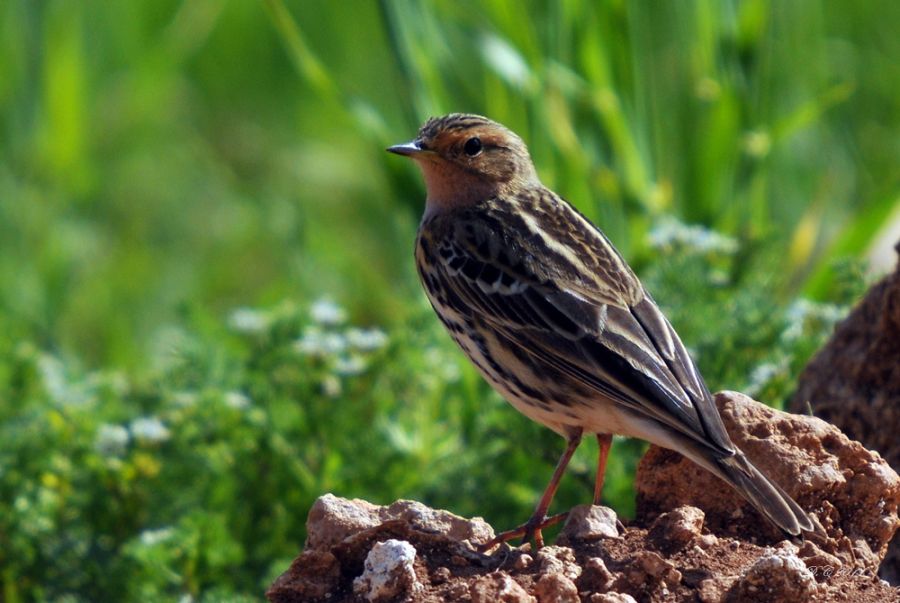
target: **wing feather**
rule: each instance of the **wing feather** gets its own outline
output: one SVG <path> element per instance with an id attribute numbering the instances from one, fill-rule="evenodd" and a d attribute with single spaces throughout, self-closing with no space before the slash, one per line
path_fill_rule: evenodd
<path id="1" fill-rule="evenodd" d="M 649 296 L 645 295 L 636 304 L 611 304 L 608 290 L 599 291 L 595 296 L 583 280 L 568 288 L 565 279 L 544 279 L 528 267 L 529 262 L 519 262 L 496 251 L 509 243 L 511 233 L 498 231 L 500 222 L 472 225 L 457 219 L 451 237 L 444 238 L 434 266 L 460 306 L 453 309 L 464 315 L 473 315 L 486 322 L 506 341 L 603 396 L 640 414 L 654 419 L 723 454 L 730 454 L 734 450 L 709 393 L 679 338 Z M 630 273 L 621 276 L 637 279 Z"/>

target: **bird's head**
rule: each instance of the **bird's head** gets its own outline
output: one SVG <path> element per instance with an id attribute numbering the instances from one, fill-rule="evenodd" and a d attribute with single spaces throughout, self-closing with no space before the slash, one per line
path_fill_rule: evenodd
<path id="1" fill-rule="evenodd" d="M 428 210 L 464 206 L 522 187 L 533 186 L 539 182 L 526 146 L 518 136 L 503 126 L 482 116 L 457 113 L 429 119 L 420 129 L 416 138 L 410 142 L 389 147 L 388 151 L 413 158 L 422 170 L 428 191 Z"/>

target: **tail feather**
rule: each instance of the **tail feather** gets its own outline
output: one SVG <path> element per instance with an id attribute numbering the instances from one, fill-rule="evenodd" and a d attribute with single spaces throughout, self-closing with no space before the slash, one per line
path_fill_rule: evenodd
<path id="1" fill-rule="evenodd" d="M 803 531 L 817 531 L 816 527 L 808 514 L 779 486 L 762 474 L 740 451 L 730 456 L 716 459 L 716 465 L 724 479 L 730 484 L 760 512 L 788 534 L 796 536 Z"/>

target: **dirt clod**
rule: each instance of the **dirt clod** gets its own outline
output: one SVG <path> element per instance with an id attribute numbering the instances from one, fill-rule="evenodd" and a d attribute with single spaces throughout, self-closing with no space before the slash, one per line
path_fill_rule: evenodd
<path id="1" fill-rule="evenodd" d="M 565 575 L 548 573 L 541 576 L 535 586 L 535 593 L 539 603 L 580 603 L 577 587 L 573 581 Z"/>
<path id="2" fill-rule="evenodd" d="M 558 540 L 562 545 L 574 542 L 589 542 L 605 538 L 615 538 L 619 536 L 617 524 L 618 519 L 614 511 L 607 507 L 591 505 L 578 505 L 570 510 Z"/>
<path id="3" fill-rule="evenodd" d="M 730 436 L 755 464 L 774 480 L 820 523 L 827 533 L 828 537 L 808 536 L 822 551 L 871 572 L 876 572 L 890 540 L 898 526 L 897 509 L 900 502 L 900 479 L 880 456 L 848 438 L 836 428 L 817 418 L 780 412 L 734 392 L 721 392 L 714 397 Z M 773 545 L 785 539 L 780 531 L 760 516 L 740 495 L 717 478 L 675 452 L 652 446 L 640 461 L 636 477 L 638 519 L 645 522 L 685 505 L 701 508 L 705 514 L 704 526 L 718 537 L 729 536 L 748 542 Z"/>
<path id="4" fill-rule="evenodd" d="M 866 447 L 879 452 L 895 471 L 900 471 L 900 346 L 900 265 L 894 272 L 872 287 L 847 318 L 837 326 L 831 339 L 817 354 L 800 375 L 798 387 L 790 406 L 792 412 L 813 414 L 835 425 L 851 438 L 858 440 Z M 900 584 L 900 536 L 896 536 L 881 567 L 881 575 L 894 584 Z"/>
<path id="5" fill-rule="evenodd" d="M 798 557 L 789 553 L 771 553 L 760 558 L 744 572 L 732 592 L 730 600 L 735 602 L 760 603 L 779 603 L 802 602 L 814 600 L 819 591 L 814 575 Z"/>
<path id="6" fill-rule="evenodd" d="M 684 548 L 694 542 L 699 542 L 702 536 L 702 529 L 705 517 L 703 511 L 695 507 L 687 506 L 681 506 L 669 512 L 661 514 L 652 524 L 650 530 L 650 540 L 661 550 L 673 552 Z"/>
<path id="7" fill-rule="evenodd" d="M 828 601 L 869 602 L 900 601 L 900 592 L 875 576 L 878 560 L 890 534 L 874 531 L 865 536 L 849 528 L 870 525 L 877 514 L 886 525 L 896 524 L 897 501 L 892 489 L 900 479 L 888 469 L 872 472 L 867 466 L 883 462 L 878 456 L 851 453 L 856 473 L 882 476 L 845 492 L 843 496 L 869 502 L 874 485 L 887 488 L 880 508 L 873 510 L 862 505 L 810 503 L 813 512 L 830 517 L 827 534 L 795 543 L 781 539 L 764 547 L 766 526 L 748 512 L 732 522 L 749 524 L 738 530 L 719 517 L 715 534 L 704 520 L 725 509 L 694 507 L 672 500 L 669 509 L 631 521 L 614 538 L 574 539 L 567 545 L 549 545 L 534 553 L 522 548 L 498 547 L 484 555 L 471 543 L 485 540 L 494 530 L 480 519 L 469 520 L 403 500 L 386 507 L 326 495 L 315 504 L 309 518 L 310 545 L 272 586 L 266 596 L 274 603 L 307 601 L 337 603 L 390 600 L 433 603 L 452 601 L 527 603 L 691 602 L 730 603 L 745 601 Z M 837 458 L 831 460 L 841 475 L 849 474 L 842 450 L 852 444 L 838 439 Z M 806 431 L 805 446 L 817 451 L 815 432 Z M 416 513 L 397 513 L 397 509 L 416 509 Z M 604 508 L 597 512 L 604 517 L 612 512 Z M 621 524 L 613 515 L 608 525 Z M 371 518 L 386 518 L 374 526 Z M 830 490 L 833 496 L 842 493 L 839 488 Z M 667 474 L 674 468 L 665 464 Z"/>
<path id="8" fill-rule="evenodd" d="M 577 506 L 557 543 L 537 551 L 500 545 L 484 555 L 477 546 L 491 540 L 495 530 L 480 518 L 467 519 L 411 501 L 398 501 L 387 507 L 325 494 L 313 506 L 308 516 L 306 549 L 266 592 L 271 603 L 311 602 L 350 603 L 393 601 L 436 603 L 443 601 L 529 603 L 610 603 L 795 601 L 900 602 L 900 591 L 875 575 L 899 522 L 897 512 L 900 501 L 900 478 L 883 459 L 820 419 L 775 411 L 738 393 L 728 392 L 715 396 L 726 427 L 735 443 L 822 525 L 822 531 L 789 541 L 725 484 L 676 453 L 651 446 L 637 471 L 637 519 L 623 524 L 610 508 Z"/>
<path id="9" fill-rule="evenodd" d="M 525 589 L 508 575 L 503 573 L 494 573 L 474 578 L 469 585 L 468 593 L 471 598 L 472 603 L 536 603 L 535 597 L 527 593 Z M 463 600 L 449 598 L 446 600 Z"/>

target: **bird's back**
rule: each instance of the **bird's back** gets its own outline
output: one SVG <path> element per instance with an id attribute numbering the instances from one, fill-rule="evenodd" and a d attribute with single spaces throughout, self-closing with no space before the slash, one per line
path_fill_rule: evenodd
<path id="1" fill-rule="evenodd" d="M 423 284 L 439 316 L 451 317 L 447 328 L 471 359 L 478 345 L 459 342 L 469 330 L 489 331 L 505 354 L 494 354 L 501 359 L 525 355 L 535 371 L 550 374 L 568 385 L 558 396 L 567 395 L 564 412 L 582 415 L 611 400 L 653 420 L 673 424 L 687 436 L 703 440 L 727 455 L 733 449 L 706 388 L 677 335 L 642 288 L 641 283 L 603 234 L 565 201 L 544 187 L 524 191 L 512 198 L 497 197 L 469 207 L 428 217 L 421 226 L 417 246 L 417 259 Z M 543 388 L 553 387 L 543 378 Z M 611 422 L 626 420 L 607 416 Z M 496 387 L 498 379 L 488 377 Z"/>

